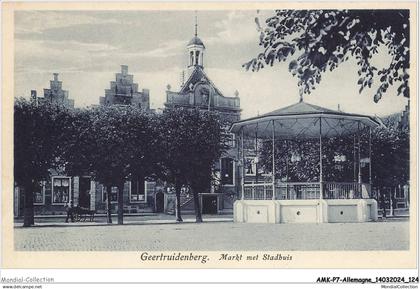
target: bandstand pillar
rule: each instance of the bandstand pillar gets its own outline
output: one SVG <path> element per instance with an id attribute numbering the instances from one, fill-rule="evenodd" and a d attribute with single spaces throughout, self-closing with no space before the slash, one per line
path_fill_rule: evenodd
<path id="1" fill-rule="evenodd" d="M 241 183 L 241 200 L 244 200 L 244 194 L 245 176 L 245 160 L 244 143 L 244 129 L 242 126 L 241 133 L 241 148 L 242 166 Z"/>
<path id="2" fill-rule="evenodd" d="M 273 192 L 272 196 L 272 200 L 274 200 L 276 199 L 275 190 L 275 123 L 273 119 L 272 123 L 273 127 L 272 132 L 272 188 Z"/>
<path id="3" fill-rule="evenodd" d="M 362 178 L 361 165 L 361 151 L 360 134 L 360 120 L 358 123 L 357 139 L 358 143 L 358 179 L 359 189 L 361 189 Z"/>
<path id="4" fill-rule="evenodd" d="M 288 139 L 285 140 L 286 146 L 286 199 L 289 199 L 289 185 L 288 187 L 289 179 L 289 174 L 288 176 L 289 170 L 289 144 Z"/>
<path id="5" fill-rule="evenodd" d="M 255 167 L 255 183 L 258 185 L 258 152 L 258 122 L 257 124 L 255 134 Z M 257 190 L 257 187 L 254 187 L 253 190 L 253 192 Z"/>
<path id="6" fill-rule="evenodd" d="M 372 164 L 371 166 L 372 160 L 372 131 L 370 126 L 369 129 L 369 183 L 371 187 L 372 185 Z M 370 189 L 371 191 L 371 188 Z"/>
<path id="7" fill-rule="evenodd" d="M 320 116 L 319 121 L 319 153 L 320 171 L 319 179 L 320 181 L 320 199 L 323 199 L 323 169 L 322 150 L 322 119 Z"/>
<path id="8" fill-rule="evenodd" d="M 357 179 L 356 176 L 356 137 L 353 133 L 353 182 L 355 183 Z"/>

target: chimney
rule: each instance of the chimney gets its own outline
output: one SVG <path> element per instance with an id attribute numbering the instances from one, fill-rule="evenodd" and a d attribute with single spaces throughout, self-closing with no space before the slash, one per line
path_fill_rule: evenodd
<path id="1" fill-rule="evenodd" d="M 36 103 L 37 99 L 37 91 L 35 90 L 31 90 L 31 101 Z"/>
<path id="2" fill-rule="evenodd" d="M 121 72 L 124 76 L 125 75 L 128 73 L 128 66 L 126 65 L 121 65 Z"/>
<path id="3" fill-rule="evenodd" d="M 54 81 L 58 81 L 58 73 L 53 73 Z"/>

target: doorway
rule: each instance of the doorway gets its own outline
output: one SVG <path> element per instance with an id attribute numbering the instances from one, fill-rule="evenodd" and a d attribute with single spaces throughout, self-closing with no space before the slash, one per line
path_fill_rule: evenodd
<path id="1" fill-rule="evenodd" d="M 216 214 L 218 213 L 217 202 L 217 195 L 202 195 L 202 213 L 205 214 Z"/>
<path id="2" fill-rule="evenodd" d="M 91 178 L 89 177 L 82 177 L 80 178 L 79 187 L 79 206 L 85 208 L 90 208 L 90 198 L 91 182 Z"/>
<path id="3" fill-rule="evenodd" d="M 162 191 L 158 191 L 155 196 L 155 202 L 156 212 L 158 213 L 162 213 L 164 210 L 164 195 Z"/>

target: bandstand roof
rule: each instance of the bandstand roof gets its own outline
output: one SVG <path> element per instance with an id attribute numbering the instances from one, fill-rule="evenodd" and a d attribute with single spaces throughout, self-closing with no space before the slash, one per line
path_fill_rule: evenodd
<path id="1" fill-rule="evenodd" d="M 237 134 L 242 134 L 242 130 L 244 135 L 249 137 L 272 138 L 273 134 L 273 121 L 275 137 L 280 139 L 311 138 L 318 138 L 321 130 L 323 137 L 329 137 L 350 135 L 355 133 L 360 129 L 368 127 L 375 127 L 383 125 L 379 118 L 358 114 L 354 114 L 328 109 L 301 101 L 292 105 L 255 117 L 246 119 L 232 124 L 230 131 Z"/>

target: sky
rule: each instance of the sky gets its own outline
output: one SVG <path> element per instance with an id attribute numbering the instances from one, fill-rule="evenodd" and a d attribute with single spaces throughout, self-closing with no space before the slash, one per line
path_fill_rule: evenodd
<path id="1" fill-rule="evenodd" d="M 134 81 L 139 84 L 139 89 L 150 89 L 151 108 L 162 108 L 166 98 L 166 86 L 171 85 L 171 91 L 177 91 L 180 86 L 181 72 L 186 69 L 188 56 L 186 46 L 194 34 L 195 15 L 193 11 L 16 11 L 15 19 L 15 96 L 29 97 L 31 90 L 36 89 L 39 97 L 43 95 L 43 88 L 48 88 L 53 73 L 57 72 L 65 90 L 69 90 L 69 98 L 74 99 L 76 108 L 99 103 L 99 98 L 114 79 L 122 64 L 128 65 L 129 73 L 134 75 Z M 246 71 L 241 65 L 258 55 L 262 48 L 258 46 L 259 38 L 254 19 L 257 15 L 262 21 L 274 13 L 270 11 L 246 11 L 236 10 L 234 11 L 198 11 L 198 35 L 205 44 L 204 65 L 205 72 L 225 96 L 233 96 L 238 89 L 242 111 L 242 118 L 253 117 L 299 101 L 299 91 L 296 78 L 288 72 L 288 63 L 277 63 L 272 67 L 267 67 L 257 72 Z M 362 94 L 358 94 L 357 75 L 357 68 L 354 60 L 350 59 L 332 72 L 324 74 L 321 82 L 311 94 L 303 97 L 306 102 L 334 109 L 339 105 L 342 111 L 380 116 L 402 111 L 408 100 L 396 94 L 396 87 L 391 87 L 378 104 L 373 102 L 374 89 L 366 89 Z M 379 53 L 373 63 L 380 65 L 387 65 L 390 57 L 385 53 Z"/>

